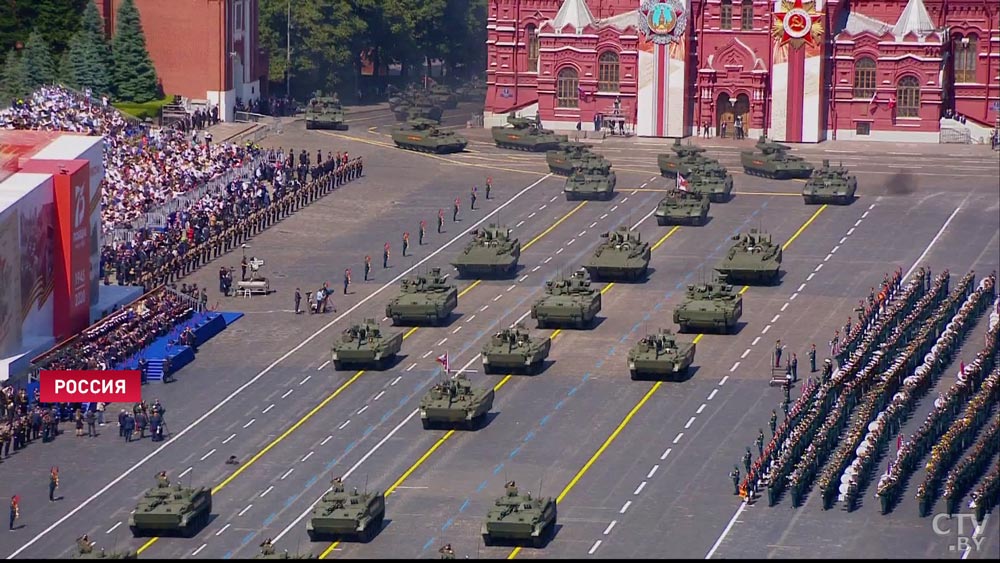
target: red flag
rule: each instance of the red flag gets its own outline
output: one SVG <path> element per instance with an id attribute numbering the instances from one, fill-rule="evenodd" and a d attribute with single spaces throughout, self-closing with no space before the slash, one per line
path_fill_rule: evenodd
<path id="1" fill-rule="evenodd" d="M 677 176 L 677 189 L 684 192 L 689 192 L 688 186 L 688 182 L 682 175 L 678 173 Z"/>
<path id="2" fill-rule="evenodd" d="M 891 110 L 895 108 L 896 106 L 896 99 L 895 95 L 890 95 L 890 98 L 888 104 L 888 108 Z"/>
<path id="3" fill-rule="evenodd" d="M 436 360 L 438 363 L 442 364 L 445 372 L 450 372 L 449 356 L 447 352 L 442 355 L 437 357 Z"/>
<path id="4" fill-rule="evenodd" d="M 899 435 L 897 437 L 897 452 L 902 446 L 902 437 L 903 436 Z"/>

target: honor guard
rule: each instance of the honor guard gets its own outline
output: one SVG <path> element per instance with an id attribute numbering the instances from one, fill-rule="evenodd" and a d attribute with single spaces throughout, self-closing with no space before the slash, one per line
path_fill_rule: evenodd
<path id="1" fill-rule="evenodd" d="M 370 255 L 366 255 L 364 259 L 364 280 L 367 281 L 369 280 L 369 276 L 371 273 L 372 266 L 371 265 L 371 259 Z"/>
<path id="2" fill-rule="evenodd" d="M 774 436 L 776 429 L 777 417 L 776 410 L 772 409 L 771 418 L 770 416 L 769 424 L 772 436 Z"/>
<path id="3" fill-rule="evenodd" d="M 426 231 L 426 221 L 421 219 L 419 227 L 418 244 L 423 246 L 424 242 L 424 239 Z"/>
<path id="4" fill-rule="evenodd" d="M 739 486 L 740 472 L 738 466 L 734 466 L 734 468 L 729 475 L 733 483 L 734 491 L 733 495 L 739 495 Z"/>
<path id="5" fill-rule="evenodd" d="M 812 344 L 808 354 L 810 365 L 810 372 L 813 373 L 817 371 L 816 364 L 816 348 L 815 344 Z"/>
<path id="6" fill-rule="evenodd" d="M 764 433 L 762 429 L 759 429 L 759 432 L 755 442 L 758 448 L 759 456 L 763 456 Z"/>
<path id="7" fill-rule="evenodd" d="M 439 234 L 443 232 L 444 220 L 444 213 L 443 209 L 439 209 L 437 226 L 437 230 Z"/>
<path id="8" fill-rule="evenodd" d="M 477 186 L 473 186 L 473 187 L 470 194 L 470 209 L 475 210 L 475 206 L 477 198 Z"/>
<path id="9" fill-rule="evenodd" d="M 384 246 L 383 257 L 383 267 L 384 269 L 388 268 L 388 262 L 390 254 L 390 243 L 386 242 Z"/>
<path id="10" fill-rule="evenodd" d="M 351 282 L 351 273 L 350 268 L 346 268 L 344 273 L 343 284 L 343 291 L 344 295 L 348 295 L 348 289 Z"/>
<path id="11" fill-rule="evenodd" d="M 751 447 L 747 447 L 745 453 L 742 458 L 743 463 L 746 471 L 749 473 L 751 465 L 752 455 L 750 448 Z"/>
<path id="12" fill-rule="evenodd" d="M 790 362 L 790 366 L 792 378 L 792 381 L 795 382 L 797 381 L 797 355 L 793 352 Z"/>
<path id="13" fill-rule="evenodd" d="M 776 341 L 774 354 L 775 362 L 774 367 L 780 368 L 780 362 L 782 354 L 783 349 L 780 339 Z"/>
<path id="14" fill-rule="evenodd" d="M 486 181 L 485 194 L 486 199 L 488 200 L 491 198 L 492 180 L 492 176 L 488 177 Z"/>
<path id="15" fill-rule="evenodd" d="M 453 222 L 457 222 L 457 218 L 459 213 L 460 207 L 460 199 L 456 197 L 453 206 Z"/>
<path id="16" fill-rule="evenodd" d="M 409 233 L 404 231 L 402 239 L 402 254 L 404 257 L 407 255 L 407 251 L 409 246 Z"/>

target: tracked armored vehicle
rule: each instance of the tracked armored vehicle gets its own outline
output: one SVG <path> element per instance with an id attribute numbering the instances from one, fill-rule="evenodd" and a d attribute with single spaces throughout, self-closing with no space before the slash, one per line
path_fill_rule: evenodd
<path id="1" fill-rule="evenodd" d="M 730 285 L 716 281 L 705 283 L 688 285 L 682 303 L 674 310 L 673 317 L 674 323 L 678 324 L 682 333 L 695 330 L 728 333 L 734 329 L 742 315 L 742 295 Z"/>
<path id="2" fill-rule="evenodd" d="M 561 278 L 547 281 L 544 296 L 534 303 L 531 309 L 531 318 L 536 319 L 538 328 L 546 328 L 552 326 L 571 326 L 577 328 L 584 328 L 590 325 L 601 309 L 602 301 L 600 291 L 591 287 L 591 282 L 585 270 L 575 272 L 568 278 Z"/>
<path id="3" fill-rule="evenodd" d="M 707 220 L 710 207 L 709 199 L 699 194 L 688 191 L 670 190 L 658 204 L 654 214 L 659 226 L 671 225 L 681 225 L 686 224 L 703 225 Z"/>
<path id="4" fill-rule="evenodd" d="M 706 149 L 688 142 L 688 144 L 682 144 L 680 139 L 678 138 L 671 147 L 673 154 L 667 153 L 662 153 L 657 155 L 657 162 L 662 176 L 669 178 L 674 178 L 679 174 L 686 177 L 691 172 L 691 168 L 696 164 L 708 161 L 718 164 L 717 160 L 704 156 Z"/>
<path id="5" fill-rule="evenodd" d="M 414 119 L 394 129 L 390 135 L 397 146 L 404 149 L 430 153 L 442 154 L 460 152 L 464 150 L 468 143 L 467 139 L 450 131 L 444 131 L 438 128 L 435 122 L 427 119 Z"/>
<path id="6" fill-rule="evenodd" d="M 502 373 L 525 373 L 534 374 L 540 372 L 549 353 L 552 341 L 548 338 L 532 338 L 522 323 L 510 328 L 506 328 L 494 334 L 490 341 L 482 349 L 482 360 L 485 373 L 489 374 Z"/>
<path id="7" fill-rule="evenodd" d="M 693 363 L 696 347 L 694 343 L 677 342 L 672 332 L 667 329 L 660 329 L 657 333 L 644 336 L 639 342 L 630 349 L 627 359 L 631 380 L 643 379 L 648 377 L 665 378 L 683 377 L 688 371 L 689 366 Z"/>
<path id="8" fill-rule="evenodd" d="M 348 130 L 348 125 L 345 120 L 345 115 L 341 104 L 336 96 L 328 97 L 320 96 L 317 91 L 317 95 L 310 100 L 306 106 L 305 115 L 306 129 L 311 130 L 315 129 Z"/>
<path id="9" fill-rule="evenodd" d="M 573 172 L 567 179 L 564 186 L 564 191 L 567 201 L 572 201 L 582 199 L 595 199 L 607 201 L 614 197 L 614 189 L 616 185 L 616 176 L 613 171 L 605 170 L 600 167 L 591 167 L 589 163 L 584 163 Z"/>
<path id="10" fill-rule="evenodd" d="M 585 167 L 591 170 L 595 170 L 600 174 L 609 173 L 612 166 L 611 162 L 601 155 L 591 152 L 589 145 L 572 141 L 561 144 L 559 149 L 546 151 L 546 161 L 552 173 L 564 176 L 570 176 L 576 169 Z"/>
<path id="11" fill-rule="evenodd" d="M 481 530 L 484 542 L 488 546 L 498 542 L 529 543 L 536 548 L 541 548 L 554 533 L 557 520 L 557 505 L 553 498 L 534 498 L 529 491 L 521 495 L 514 481 L 507 482 L 505 495 L 496 499 L 489 511 Z"/>
<path id="12" fill-rule="evenodd" d="M 689 186 L 690 191 L 704 196 L 714 203 L 723 203 L 730 200 L 733 188 L 733 179 L 724 166 L 708 162 L 703 162 L 694 165 L 689 176 L 686 180 Z"/>
<path id="13" fill-rule="evenodd" d="M 433 104 L 427 97 L 415 96 L 414 98 L 399 105 L 393 111 L 394 115 L 397 121 L 410 121 L 420 119 L 430 120 L 435 123 L 440 123 L 443 113 L 442 108 Z"/>
<path id="14" fill-rule="evenodd" d="M 458 98 L 454 92 L 448 86 L 441 84 L 435 84 L 430 89 L 430 98 L 434 103 L 444 109 L 453 109 L 457 107 L 458 103 Z"/>
<path id="15" fill-rule="evenodd" d="M 461 426 L 470 430 L 480 427 L 485 421 L 494 399 L 494 388 L 474 387 L 464 374 L 459 373 L 453 378 L 448 378 L 432 387 L 422 398 L 419 407 L 422 424 L 425 429 L 455 426 Z"/>
<path id="16" fill-rule="evenodd" d="M 394 325 L 430 324 L 435 326 L 447 320 L 458 304 L 458 292 L 456 286 L 448 282 L 447 275 L 442 273 L 440 268 L 433 268 L 425 275 L 418 275 L 402 279 L 400 287 L 400 294 L 386 306 L 386 316 L 392 319 Z"/>
<path id="17" fill-rule="evenodd" d="M 460 277 L 508 277 L 516 273 L 521 247 L 519 240 L 512 237 L 511 229 L 491 223 L 488 228 L 475 230 L 471 234 L 475 237 L 451 263 L 458 270 Z"/>
<path id="18" fill-rule="evenodd" d="M 158 482 L 157 486 L 146 491 L 134 511 L 128 518 L 128 524 L 134 538 L 149 535 L 162 535 L 175 533 L 185 537 L 192 537 L 208 523 L 212 506 L 212 491 L 206 487 L 183 488 L 179 483 L 172 487 L 164 472 L 157 476 Z"/>
<path id="19" fill-rule="evenodd" d="M 607 239 L 598 246 L 593 255 L 584 266 L 593 280 L 623 281 L 636 281 L 641 279 L 646 275 L 651 256 L 650 243 L 641 241 L 641 237 L 639 231 L 631 231 L 625 226 L 620 226 L 617 230 L 602 234 L 601 237 Z"/>
<path id="20" fill-rule="evenodd" d="M 752 229 L 747 233 L 736 235 L 732 237 L 736 242 L 715 268 L 727 283 L 735 283 L 740 282 L 749 284 L 774 283 L 778 281 L 780 267 L 782 260 L 782 246 L 772 241 L 771 234 Z"/>
<path id="21" fill-rule="evenodd" d="M 77 538 L 77 551 L 72 558 L 77 559 L 138 559 L 138 553 L 132 550 L 107 552 L 102 548 L 98 550 L 94 550 L 94 546 L 96 542 L 91 541 L 87 535 Z"/>
<path id="22" fill-rule="evenodd" d="M 507 123 L 511 126 L 494 126 L 491 130 L 494 141 L 499 148 L 537 152 L 559 149 L 560 143 L 568 142 L 568 137 L 564 135 L 556 135 L 552 131 L 542 128 L 538 120 L 518 117 L 512 114 L 507 117 Z"/>
<path id="23" fill-rule="evenodd" d="M 365 319 L 363 323 L 353 325 L 343 331 L 339 339 L 334 343 L 332 351 L 332 360 L 336 370 L 348 369 L 350 367 L 368 366 L 378 370 L 385 369 L 392 361 L 401 349 L 402 341 L 402 332 L 386 333 L 381 330 L 378 323 L 373 319 Z"/>
<path id="24" fill-rule="evenodd" d="M 351 493 L 346 492 L 343 483 L 339 478 L 334 478 L 332 490 L 328 491 L 315 506 L 305 528 L 311 541 L 339 539 L 359 541 L 366 543 L 375 537 L 381 529 L 385 513 L 385 498 L 382 492 L 360 492 L 355 487 Z"/>
<path id="25" fill-rule="evenodd" d="M 842 166 L 831 167 L 828 159 L 824 159 L 822 167 L 814 171 L 805 185 L 802 192 L 805 204 L 824 204 L 847 205 L 853 202 L 857 188 L 857 180 L 855 176 L 850 174 L 847 169 Z"/>
<path id="26" fill-rule="evenodd" d="M 813 172 L 814 166 L 800 157 L 787 153 L 792 147 L 779 143 L 768 141 L 765 136 L 761 136 L 755 146 L 757 152 L 741 151 L 741 163 L 746 173 L 752 175 L 775 179 L 808 178 Z"/>

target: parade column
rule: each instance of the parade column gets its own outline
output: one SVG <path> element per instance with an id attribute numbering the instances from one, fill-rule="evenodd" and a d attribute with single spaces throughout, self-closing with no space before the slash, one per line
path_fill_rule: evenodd
<path id="1" fill-rule="evenodd" d="M 822 136 L 823 76 L 822 39 L 823 33 L 821 8 L 824 0 L 776 0 L 773 14 L 772 33 L 771 104 L 769 135 L 773 140 L 791 142 L 818 142 Z"/>
<path id="2" fill-rule="evenodd" d="M 636 131 L 638 136 L 673 137 L 683 137 L 688 131 L 686 120 L 688 99 L 685 93 L 687 70 L 686 66 L 687 44 L 686 29 L 690 10 L 688 0 L 643 0 L 638 11 L 640 36 L 639 43 L 638 88 L 636 120 Z"/>

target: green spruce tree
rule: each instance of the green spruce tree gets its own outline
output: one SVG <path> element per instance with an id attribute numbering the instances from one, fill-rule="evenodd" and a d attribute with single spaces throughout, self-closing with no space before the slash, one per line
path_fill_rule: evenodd
<path id="1" fill-rule="evenodd" d="M 0 79 L 0 95 L 5 105 L 30 93 L 30 89 L 25 72 L 23 63 L 19 54 L 15 49 L 11 49 L 7 55 Z"/>
<path id="2" fill-rule="evenodd" d="M 34 89 L 39 86 L 54 83 L 56 75 L 56 70 L 49 45 L 40 32 L 36 30 L 30 34 L 25 46 L 22 58 L 22 63 L 29 88 Z"/>
<path id="3" fill-rule="evenodd" d="M 87 5 L 83 14 L 80 29 L 69 42 L 69 82 L 79 89 L 90 88 L 94 94 L 106 94 L 111 92 L 111 76 L 112 62 L 110 49 L 105 39 L 103 23 L 95 3 L 91 1 Z"/>
<path id="4" fill-rule="evenodd" d="M 157 99 L 157 78 L 156 71 L 148 52 L 138 10 L 132 0 L 124 0 L 119 8 L 117 16 L 116 32 L 112 41 L 113 70 L 113 82 L 115 91 L 120 100 L 141 103 Z"/>

